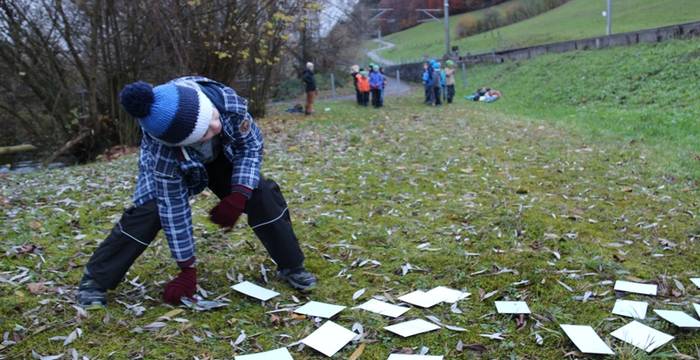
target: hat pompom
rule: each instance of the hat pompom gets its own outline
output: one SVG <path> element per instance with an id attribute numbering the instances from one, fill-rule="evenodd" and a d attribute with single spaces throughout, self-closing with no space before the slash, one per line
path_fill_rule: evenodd
<path id="1" fill-rule="evenodd" d="M 151 107 L 154 102 L 153 86 L 150 84 L 142 81 L 138 81 L 127 85 L 123 88 L 119 95 L 121 104 L 130 115 L 136 118 L 143 118 L 149 115 L 151 111 Z"/>

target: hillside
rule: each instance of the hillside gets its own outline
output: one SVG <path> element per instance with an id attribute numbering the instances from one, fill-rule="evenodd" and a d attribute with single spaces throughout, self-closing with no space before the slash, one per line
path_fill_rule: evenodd
<path id="1" fill-rule="evenodd" d="M 464 94 L 482 86 L 497 88 L 504 93 L 504 98 L 492 106 L 490 110 L 555 121 L 582 129 L 592 137 L 611 136 L 632 144 L 643 143 L 654 148 L 655 160 L 649 166 L 662 168 L 671 176 L 700 177 L 700 128 L 697 121 L 700 116 L 700 101 L 697 94 L 697 84 L 700 80 L 700 48 L 696 39 L 656 44 L 600 50 L 546 55 L 527 61 L 493 65 L 482 65 L 468 69 L 468 86 Z"/>
<path id="2" fill-rule="evenodd" d="M 605 18 L 600 14 L 605 8 L 605 1 L 573 0 L 568 3 L 538 16 L 498 29 L 455 41 L 456 27 L 460 15 L 451 17 L 453 45 L 459 46 L 461 53 L 478 53 L 499 49 L 520 47 L 552 42 L 596 36 L 605 34 Z M 697 0 L 615 0 L 613 8 L 613 32 L 617 33 L 692 21 L 700 19 L 700 7 Z M 444 54 L 444 35 L 442 23 L 432 22 L 387 36 L 385 40 L 395 43 L 397 47 L 379 54 L 390 60 L 404 62 L 419 60 L 425 55 L 435 57 Z M 480 10 L 477 14 L 482 14 L 484 10 Z"/>

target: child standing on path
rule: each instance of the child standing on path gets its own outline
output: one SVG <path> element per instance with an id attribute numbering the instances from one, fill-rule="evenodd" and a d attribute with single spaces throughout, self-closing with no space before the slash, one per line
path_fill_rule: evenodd
<path id="1" fill-rule="evenodd" d="M 455 74 L 456 72 L 455 67 L 455 63 L 451 60 L 446 60 L 446 66 L 444 71 L 445 75 L 446 93 L 447 104 L 451 104 L 455 95 Z"/>
<path id="2" fill-rule="evenodd" d="M 294 233 L 287 204 L 277 184 L 272 180 L 263 178 L 260 173 L 263 151 L 262 134 L 247 111 L 247 101 L 237 95 L 234 90 L 220 83 L 201 77 L 183 77 L 155 87 L 143 82 L 136 82 L 126 86 L 120 93 L 120 102 L 126 111 L 140 122 L 143 132 L 139 161 L 139 173 L 132 207 L 126 210 L 111 232 L 95 251 L 86 266 L 78 290 L 77 299 L 80 305 L 106 305 L 106 290 L 116 288 L 134 262 L 144 251 L 162 228 L 165 234 L 172 256 L 180 270 L 178 276 L 165 285 L 163 299 L 170 304 L 179 304 L 181 297 L 191 297 L 196 293 L 197 281 L 195 246 L 189 198 L 209 187 L 221 201 L 210 212 L 210 220 L 224 228 L 232 228 L 242 213 L 248 214 L 248 223 L 278 266 L 278 276 L 296 289 L 307 290 L 316 285 L 316 278 L 303 267 L 304 256 Z"/>

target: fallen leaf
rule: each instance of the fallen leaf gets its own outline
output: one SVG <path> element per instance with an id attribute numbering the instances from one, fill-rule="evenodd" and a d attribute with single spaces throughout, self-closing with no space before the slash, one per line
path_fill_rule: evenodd
<path id="1" fill-rule="evenodd" d="M 75 330 L 68 335 L 63 344 L 65 346 L 69 345 L 70 344 L 76 340 L 78 338 L 82 336 L 82 331 L 80 328 L 76 328 Z"/>
<path id="2" fill-rule="evenodd" d="M 358 290 L 354 293 L 352 297 L 353 301 L 357 300 L 359 298 L 365 293 L 366 289 L 365 288 L 361 288 L 363 289 Z"/>
<path id="3" fill-rule="evenodd" d="M 357 360 L 361 356 L 365 349 L 366 345 L 366 343 L 361 343 L 358 347 L 351 355 L 348 359 L 349 360 Z"/>
<path id="4" fill-rule="evenodd" d="M 28 289 L 31 294 L 36 295 L 44 293 L 47 291 L 47 286 L 43 283 L 30 283 L 26 285 Z"/>

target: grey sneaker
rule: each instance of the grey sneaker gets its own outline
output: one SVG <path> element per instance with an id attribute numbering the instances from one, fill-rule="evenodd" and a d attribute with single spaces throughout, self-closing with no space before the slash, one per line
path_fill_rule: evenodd
<path id="1" fill-rule="evenodd" d="M 106 290 L 104 289 L 86 272 L 80 282 L 77 294 L 77 302 L 83 307 L 106 306 L 107 301 L 106 294 Z"/>
<path id="2" fill-rule="evenodd" d="M 301 268 L 289 269 L 282 269 L 277 272 L 278 277 L 286 281 L 295 289 L 302 291 L 308 291 L 314 288 L 317 282 L 317 280 L 315 276 L 304 268 L 300 267 Z"/>

